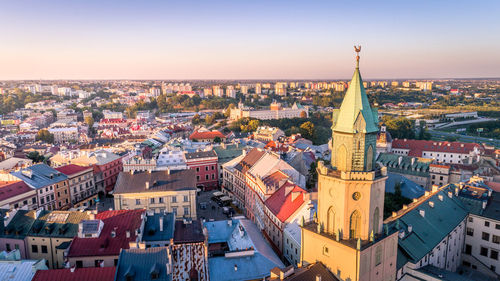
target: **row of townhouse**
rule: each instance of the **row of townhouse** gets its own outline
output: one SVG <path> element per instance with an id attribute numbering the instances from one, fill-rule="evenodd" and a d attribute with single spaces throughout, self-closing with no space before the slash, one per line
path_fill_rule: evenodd
<path id="1" fill-rule="evenodd" d="M 123 169 L 122 156 L 116 154 L 101 148 L 100 150 L 91 151 L 89 152 L 76 150 L 74 151 L 62 151 L 50 158 L 50 162 L 53 167 L 57 167 L 70 164 L 73 164 L 86 167 L 91 166 L 93 167 L 94 181 L 96 188 L 99 193 L 108 193 L 112 191 L 116 182 L 118 175 Z"/>
<path id="2" fill-rule="evenodd" d="M 386 232 L 398 231 L 398 247 L 397 280 L 413 276 L 419 276 L 424 279 L 429 277 L 421 269 L 430 266 L 447 271 L 475 272 L 477 280 L 498 279 L 500 275 L 500 219 L 499 215 L 500 195 L 486 184 L 481 177 L 473 177 L 467 182 L 457 185 L 451 184 L 438 188 L 436 184 L 420 198 L 416 199 L 408 205 L 404 205 L 400 211 L 394 213 L 384 221 Z"/>
<path id="3" fill-rule="evenodd" d="M 92 167 L 85 167 L 74 165 L 66 165 L 55 169 L 45 164 L 38 164 L 10 173 L 18 181 L 10 182 L 0 187 L 0 207 L 8 209 L 14 209 L 21 208 L 31 210 L 41 208 L 48 210 L 64 209 L 68 209 L 72 207 L 88 206 L 93 204 L 97 196 L 97 191 L 95 184 Z"/>
<path id="4" fill-rule="evenodd" d="M 196 220 L 182 221 L 176 221 L 173 213 L 155 213 L 140 209 L 136 210 L 112 210 L 99 213 L 72 211 L 37 211 L 17 210 L 9 212 L 3 212 L 1 217 L 0 250 L 10 251 L 18 249 L 23 259 L 45 260 L 48 267 L 52 269 L 73 268 L 73 271 L 83 268 L 121 267 L 124 252 L 129 250 L 149 253 L 158 249 L 166 249 L 170 255 L 176 254 L 169 257 L 170 264 L 165 264 L 173 276 L 177 276 L 175 280 L 184 280 L 184 275 L 194 273 L 196 280 L 208 280 L 207 245 L 201 222 Z M 140 261 L 136 259 L 130 261 L 126 268 L 119 270 L 118 274 L 129 275 L 124 272 L 129 268 L 134 268 L 139 271 L 140 267 Z M 46 280 L 60 280 L 58 276 Z"/>
<path id="5" fill-rule="evenodd" d="M 248 152 L 223 165 L 223 186 L 222 190 L 236 202 L 238 206 L 244 210 L 247 217 L 254 222 L 271 244 L 276 252 L 287 259 L 289 263 L 297 265 L 300 261 L 300 224 L 303 219 L 307 221 L 312 218 L 315 208 L 315 201 L 314 194 L 305 190 L 305 177 L 283 160 L 276 154 L 258 148 L 254 148 Z"/>

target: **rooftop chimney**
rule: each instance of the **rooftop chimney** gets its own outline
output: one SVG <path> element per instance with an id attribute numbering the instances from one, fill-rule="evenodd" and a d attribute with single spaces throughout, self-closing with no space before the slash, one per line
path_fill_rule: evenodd
<path id="1" fill-rule="evenodd" d="M 128 229 L 126 232 L 126 238 L 130 238 L 131 233 L 130 232 Z"/>
<path id="2" fill-rule="evenodd" d="M 164 221 L 163 216 L 160 216 L 159 221 L 159 229 L 162 233 L 163 229 L 163 223 Z"/>
<path id="3" fill-rule="evenodd" d="M 316 275 L 315 280 L 316 281 L 321 281 L 322 280 L 321 275 L 317 274 L 319 275 Z"/>
<path id="4" fill-rule="evenodd" d="M 145 184 L 145 188 L 148 189 L 150 188 L 150 182 L 146 181 Z"/>

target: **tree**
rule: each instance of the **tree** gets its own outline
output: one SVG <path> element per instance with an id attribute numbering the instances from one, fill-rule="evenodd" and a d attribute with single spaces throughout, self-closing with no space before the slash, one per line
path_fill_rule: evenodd
<path id="1" fill-rule="evenodd" d="M 36 140 L 40 140 L 44 142 L 52 144 L 54 141 L 54 135 L 49 132 L 49 131 L 45 129 L 40 129 L 42 130 L 39 130 L 36 136 Z"/>
<path id="2" fill-rule="evenodd" d="M 309 121 L 305 122 L 300 125 L 300 130 L 302 137 L 309 139 L 312 139 L 315 133 L 315 128 L 313 123 Z"/>
<path id="3" fill-rule="evenodd" d="M 35 163 L 43 162 L 45 159 L 46 158 L 42 155 L 40 155 L 38 151 L 31 151 L 25 156 L 30 159 Z"/>
<path id="4" fill-rule="evenodd" d="M 92 116 L 87 116 L 84 121 L 85 121 L 85 123 L 89 126 L 87 127 L 92 128 L 94 124 L 94 120 Z"/>
<path id="5" fill-rule="evenodd" d="M 216 136 L 213 141 L 215 142 L 213 143 L 221 143 L 222 141 L 220 137 L 218 136 Z"/>
<path id="6" fill-rule="evenodd" d="M 415 127 L 414 122 L 410 120 L 403 117 L 399 117 L 395 118 L 389 116 L 385 116 L 382 118 L 385 124 L 387 129 L 390 133 L 392 137 L 400 139 L 415 139 Z"/>

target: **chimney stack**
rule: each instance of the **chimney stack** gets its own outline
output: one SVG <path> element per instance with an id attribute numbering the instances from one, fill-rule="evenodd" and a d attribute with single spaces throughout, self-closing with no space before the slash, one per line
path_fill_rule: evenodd
<path id="1" fill-rule="evenodd" d="M 147 181 L 145 183 L 145 188 L 148 189 L 150 188 L 150 183 L 151 182 Z"/>
<path id="2" fill-rule="evenodd" d="M 160 216 L 159 221 L 159 228 L 162 233 L 163 230 L 163 219 L 164 221 L 163 216 Z"/>

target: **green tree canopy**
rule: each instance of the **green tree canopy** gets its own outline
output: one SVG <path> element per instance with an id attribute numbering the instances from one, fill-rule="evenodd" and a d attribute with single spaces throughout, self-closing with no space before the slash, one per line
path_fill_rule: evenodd
<path id="1" fill-rule="evenodd" d="M 39 130 L 36 136 L 36 140 L 40 140 L 44 142 L 52 144 L 54 141 L 54 135 L 49 132 L 49 131 L 45 129 L 40 129 L 42 130 Z"/>

